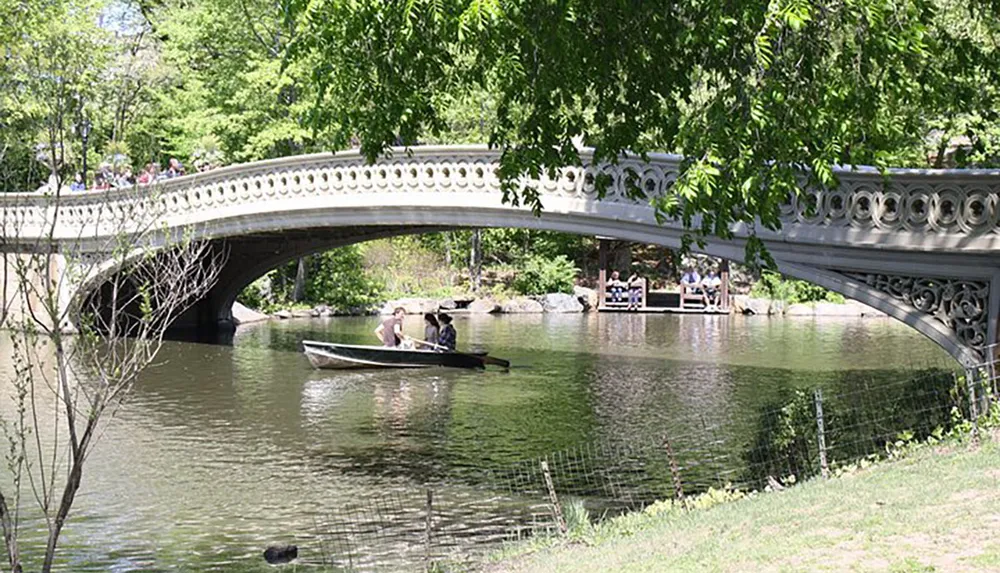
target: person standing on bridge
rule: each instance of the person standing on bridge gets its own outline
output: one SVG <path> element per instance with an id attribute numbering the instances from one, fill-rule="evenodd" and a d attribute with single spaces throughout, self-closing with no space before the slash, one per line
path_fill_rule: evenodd
<path id="1" fill-rule="evenodd" d="M 381 323 L 374 331 L 375 335 L 379 337 L 385 347 L 397 348 L 408 338 L 402 331 L 403 320 L 405 316 L 405 309 L 401 307 L 396 307 L 392 315 Z"/>
<path id="2" fill-rule="evenodd" d="M 180 161 L 175 158 L 170 158 L 168 164 L 168 168 L 165 173 L 165 177 L 169 179 L 185 175 L 185 171 L 183 166 Z"/>
<path id="3" fill-rule="evenodd" d="M 77 172 L 74 177 L 74 181 L 70 186 L 70 191 L 86 191 L 86 185 L 84 181 L 82 173 Z"/>

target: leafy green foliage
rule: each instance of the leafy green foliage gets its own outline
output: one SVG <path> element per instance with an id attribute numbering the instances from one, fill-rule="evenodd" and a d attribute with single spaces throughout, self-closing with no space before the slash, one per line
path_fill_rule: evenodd
<path id="1" fill-rule="evenodd" d="M 357 246 L 347 246 L 318 255 L 309 258 L 309 272 L 313 279 L 306 284 L 305 295 L 307 301 L 327 304 L 341 309 L 368 308 L 380 301 L 382 294 L 382 286 L 367 275 L 364 271 L 364 259 Z"/>
<path id="2" fill-rule="evenodd" d="M 143 128 L 159 132 L 164 151 L 189 159 L 207 135 L 214 136 L 225 162 L 240 162 L 296 154 L 318 149 L 309 129 L 303 125 L 313 95 L 304 81 L 310 72 L 311 64 L 307 58 L 282 69 L 282 55 L 292 32 L 280 5 L 259 0 L 248 0 L 234 3 L 220 0 L 198 0 L 194 2 L 164 5 L 152 10 L 150 18 L 156 31 L 168 38 L 163 45 L 163 73 L 169 74 L 169 83 L 163 90 L 157 115 Z"/>
<path id="3" fill-rule="evenodd" d="M 277 302 L 271 295 L 271 273 L 268 273 L 244 288 L 237 297 L 238 302 L 249 308 L 268 313 L 277 310 Z"/>
<path id="4" fill-rule="evenodd" d="M 552 293 L 572 293 L 575 279 L 579 271 L 569 259 L 562 255 L 551 258 L 540 255 L 533 254 L 524 261 L 523 269 L 518 272 L 513 283 L 514 290 L 520 294 L 529 295 Z"/>
<path id="5" fill-rule="evenodd" d="M 688 156 L 680 177 L 663 197 L 652 199 L 662 217 L 682 221 L 690 230 L 688 242 L 711 236 L 730 237 L 733 223 L 744 223 L 752 232 L 747 251 L 751 262 L 768 259 L 752 234 L 757 227 L 779 228 L 779 207 L 805 178 L 815 186 L 835 185 L 834 164 L 923 164 L 924 139 L 932 118 L 995 109 L 995 93 L 980 86 L 997 83 L 997 17 L 986 0 L 968 3 L 957 21 L 947 18 L 962 4 L 951 0 L 853 1 L 757 0 L 735 3 L 690 1 L 670 4 L 573 0 L 557 3 L 534 0 L 415 0 L 408 2 L 342 2 L 338 0 L 288 0 L 289 13 L 299 26 L 289 51 L 290 61 L 319 61 L 310 80 L 316 96 L 309 122 L 340 146 L 356 135 L 370 161 L 399 141 L 412 144 L 425 134 L 435 137 L 447 127 L 451 107 L 477 93 L 488 93 L 479 109 L 489 142 L 503 151 L 500 173 L 507 200 L 542 209 L 536 190 L 519 186 L 519 178 L 582 162 L 576 143 L 595 147 L 594 160 L 615 162 L 624 152 L 672 151 Z M 987 41 L 975 42 L 963 31 L 972 28 Z"/>
<path id="6" fill-rule="evenodd" d="M 452 294 L 453 271 L 445 265 L 444 257 L 433 241 L 442 237 L 414 236 L 402 236 L 385 240 L 373 241 L 359 246 L 363 254 L 365 272 L 378 283 L 384 286 L 386 298 L 396 298 L 410 296 L 446 296 Z"/>
<path id="7" fill-rule="evenodd" d="M 759 280 L 752 286 L 750 294 L 755 297 L 783 300 L 789 303 L 828 302 L 843 303 L 845 299 L 842 295 L 805 281 L 786 278 L 779 274 L 771 271 L 763 271 Z"/>
<path id="8" fill-rule="evenodd" d="M 94 26 L 100 4 L 89 0 L 64 0 L 36 5 L 0 1 L 0 43 L 5 54 L 0 60 L 0 182 L 4 191 L 32 190 L 49 175 L 52 163 L 64 177 L 81 154 L 77 143 L 68 137 L 88 102 L 103 97 L 106 87 L 101 81 L 101 72 L 108 66 L 112 53 L 111 34 Z"/>
<path id="9" fill-rule="evenodd" d="M 304 303 L 312 305 L 324 304 L 341 311 L 350 311 L 356 309 L 368 309 L 382 301 L 384 286 L 365 272 L 364 258 L 358 246 L 352 245 L 307 257 L 307 274 L 309 279 L 306 283 Z M 245 288 L 238 298 L 241 303 L 249 307 L 267 312 L 292 304 L 293 287 L 297 268 L 297 260 L 274 270 Z"/>

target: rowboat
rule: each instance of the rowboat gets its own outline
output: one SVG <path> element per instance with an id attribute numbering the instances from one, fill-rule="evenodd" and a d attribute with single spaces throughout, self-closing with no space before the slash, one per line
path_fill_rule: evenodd
<path id="1" fill-rule="evenodd" d="M 440 366 L 460 368 L 484 368 L 486 362 L 494 363 L 500 359 L 487 359 L 486 353 L 469 354 L 449 351 L 442 352 L 422 349 L 405 349 L 377 346 L 356 345 L 311 341 L 302 341 L 305 355 L 313 366 L 318 369 L 396 368 L 423 368 Z"/>

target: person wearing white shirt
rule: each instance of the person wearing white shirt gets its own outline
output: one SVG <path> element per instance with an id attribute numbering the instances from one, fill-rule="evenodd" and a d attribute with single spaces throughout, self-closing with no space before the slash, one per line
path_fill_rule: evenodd
<path id="1" fill-rule="evenodd" d="M 710 310 L 718 307 L 721 287 L 721 279 L 714 270 L 710 270 L 701 282 L 701 287 L 706 310 Z"/>

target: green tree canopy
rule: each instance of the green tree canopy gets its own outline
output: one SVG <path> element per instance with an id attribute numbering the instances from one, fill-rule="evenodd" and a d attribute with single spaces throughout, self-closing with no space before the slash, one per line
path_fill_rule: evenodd
<path id="1" fill-rule="evenodd" d="M 681 176 L 667 195 L 654 201 L 662 216 L 682 220 L 696 238 L 712 235 L 728 237 L 733 223 L 777 229 L 779 208 L 804 176 L 814 185 L 834 185 L 834 164 L 913 165 L 925 161 L 925 138 L 935 122 L 964 119 L 967 126 L 971 110 L 993 123 L 996 93 L 983 87 L 996 81 L 998 67 L 996 2 L 940 0 L 691 0 L 683 2 L 630 2 L 618 0 L 409 0 L 395 3 L 356 0 L 288 0 L 288 15 L 299 27 L 288 53 L 291 61 L 314 61 L 312 126 L 340 147 L 356 136 L 371 161 L 400 139 L 407 144 L 442 133 L 456 115 L 450 107 L 476 93 L 493 94 L 482 110 L 490 144 L 502 149 L 501 172 L 507 199 L 542 209 L 536 192 L 516 186 L 520 176 L 580 163 L 577 142 L 595 148 L 595 160 L 614 162 L 625 153 L 678 152 L 686 157 Z M 748 255 L 760 253 L 758 241 L 750 240 Z"/>

